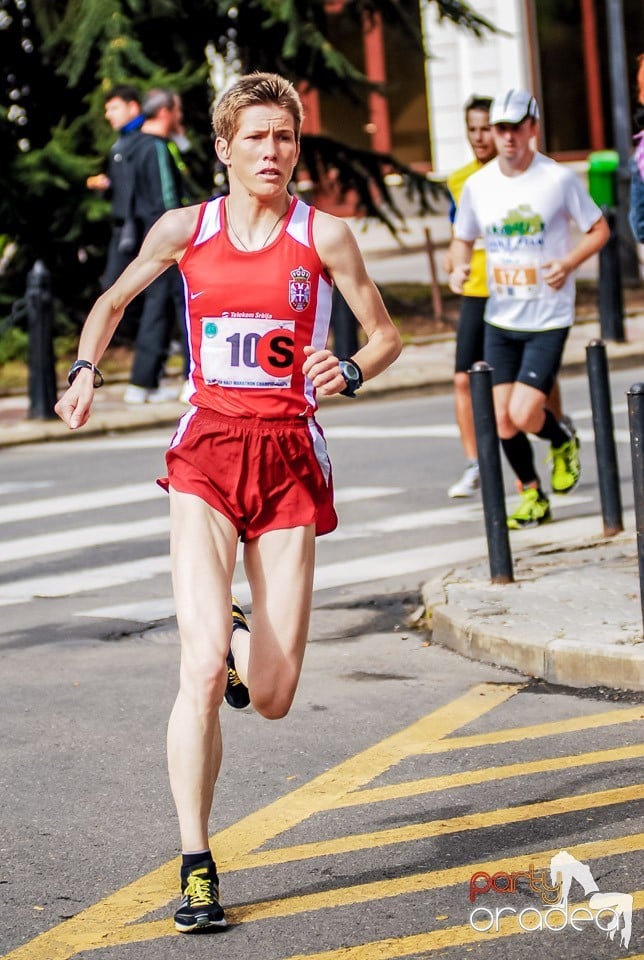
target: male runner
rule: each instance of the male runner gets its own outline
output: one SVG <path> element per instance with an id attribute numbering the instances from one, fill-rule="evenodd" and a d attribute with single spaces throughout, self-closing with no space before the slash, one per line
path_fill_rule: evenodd
<path id="1" fill-rule="evenodd" d="M 312 597 L 315 537 L 336 527 L 330 468 L 322 432 L 315 421 L 316 395 L 354 394 L 364 380 L 381 373 L 398 355 L 402 345 L 347 224 L 292 197 L 286 191 L 298 159 L 302 106 L 294 87 L 276 74 L 259 73 L 242 77 L 220 100 L 213 115 L 216 153 L 229 172 L 230 194 L 200 205 L 169 211 L 151 228 L 135 261 L 93 307 L 82 330 L 77 360 L 70 371 L 71 384 L 55 409 L 73 430 L 89 418 L 95 383 L 102 379 L 96 367 L 128 302 L 173 263 L 178 264 L 184 279 L 191 360 L 191 407 L 181 420 L 166 457 L 170 498 L 172 575 L 181 645 L 180 687 L 168 728 L 169 775 L 178 814 L 183 854 L 181 876 L 182 902 L 174 917 L 180 932 L 225 926 L 216 869 L 209 846 L 208 820 L 222 752 L 219 711 L 224 696 L 234 706 L 250 703 L 267 719 L 285 717 L 294 697 L 305 650 Z M 334 281 L 364 329 L 367 341 L 352 358 L 339 359 L 325 347 Z M 253 603 L 252 633 L 239 607 L 231 613 L 231 585 L 240 537 Z"/>
<path id="2" fill-rule="evenodd" d="M 480 482 L 468 371 L 474 363 L 483 359 L 484 314 L 488 296 L 484 248 L 480 242 L 472 251 L 471 272 L 464 284 L 457 332 L 454 383 L 454 400 L 456 419 L 467 463 L 462 477 L 448 489 L 448 495 L 453 498 L 471 496 L 478 490 Z M 466 180 L 497 155 L 489 120 L 492 97 L 473 95 L 465 105 L 466 136 L 474 153 L 474 159 L 448 176 L 447 185 L 451 197 L 450 220 L 454 222 L 461 193 Z M 450 249 L 442 260 L 444 268 L 449 275 L 453 266 Z"/>
<path id="3" fill-rule="evenodd" d="M 488 295 L 486 261 L 483 242 L 479 239 L 475 242 L 470 263 L 470 273 L 464 284 L 456 341 L 454 384 L 454 398 L 456 418 L 467 463 L 463 475 L 447 489 L 450 498 L 466 498 L 474 495 L 481 486 L 468 372 L 476 362 L 483 359 L 485 325 L 484 320 Z M 451 199 L 450 220 L 454 223 L 461 193 L 466 180 L 496 156 L 496 146 L 489 117 L 492 98 L 473 94 L 465 105 L 466 134 L 475 156 L 474 160 L 450 174 L 446 180 Z M 576 437 L 572 421 L 562 413 L 560 387 L 557 379 L 549 393 L 547 405 L 558 421 L 564 420 L 571 434 Z M 443 266 L 447 274 L 451 273 L 453 265 L 450 246 L 444 257 Z M 570 486 L 571 481 L 557 474 L 554 482 L 561 487 Z M 566 493 L 569 489 L 556 489 L 557 493 Z"/>
<path id="4" fill-rule="evenodd" d="M 512 89 L 494 100 L 490 116 L 498 157 L 466 181 L 456 219 L 452 249 L 454 266 L 449 287 L 459 294 L 468 275 L 473 244 L 478 236 L 484 237 L 490 295 L 486 312 L 484 358 L 493 368 L 494 401 L 497 426 L 504 452 L 521 485 L 521 504 L 508 519 L 508 527 L 515 529 L 537 525 L 550 519 L 550 503 L 541 486 L 527 432 L 551 442 L 553 463 L 553 488 L 561 493 L 573 489 L 581 473 L 575 436 L 544 405 L 557 374 L 568 332 L 574 320 L 575 285 L 573 271 L 603 246 L 610 233 L 604 218 L 573 172 L 534 150 L 532 143 L 538 132 L 539 107 L 529 92 Z M 574 220 L 584 236 L 573 247 L 569 221 Z"/>

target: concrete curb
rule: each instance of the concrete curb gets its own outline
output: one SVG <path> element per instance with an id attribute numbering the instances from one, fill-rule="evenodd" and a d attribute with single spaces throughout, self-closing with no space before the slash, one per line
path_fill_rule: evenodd
<path id="1" fill-rule="evenodd" d="M 560 685 L 583 688 L 602 687 L 638 692 L 644 691 L 644 651 L 604 648 L 600 645 L 588 643 L 582 647 L 577 643 L 560 640 L 524 637 L 519 640 L 516 627 L 491 630 L 485 619 L 474 618 L 471 611 L 467 610 L 464 590 L 449 590 L 450 611 L 440 607 L 433 609 L 433 638 L 435 642 L 471 659 L 517 670 L 521 673 Z M 464 604 L 460 610 L 455 607 L 458 603 Z M 508 589 L 518 590 L 516 583 Z M 472 584 L 473 590 L 481 585 Z"/>
<path id="2" fill-rule="evenodd" d="M 496 664 L 557 684 L 575 687 L 603 687 L 640 692 L 644 691 L 644 654 L 641 601 L 637 588 L 637 550 L 635 533 L 629 531 L 609 539 L 597 535 L 574 539 L 566 538 L 563 528 L 557 544 L 524 551 L 515 560 L 515 582 L 504 585 L 491 584 L 486 564 L 479 563 L 426 583 L 423 588 L 423 603 L 432 623 L 433 641 L 471 659 Z"/>

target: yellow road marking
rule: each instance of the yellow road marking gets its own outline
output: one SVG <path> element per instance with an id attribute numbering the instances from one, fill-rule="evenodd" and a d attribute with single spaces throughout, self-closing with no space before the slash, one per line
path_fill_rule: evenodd
<path id="1" fill-rule="evenodd" d="M 359 790 L 408 757 L 565 733 L 634 720 L 641 716 L 641 710 L 614 710 L 573 720 L 498 731 L 481 735 L 453 737 L 455 731 L 485 715 L 521 690 L 522 684 L 481 684 L 403 730 L 347 760 L 304 785 L 211 838 L 217 857 L 220 872 L 242 869 L 241 862 L 245 856 L 247 866 L 255 857 L 273 857 L 281 851 L 252 854 L 261 846 L 315 814 L 340 806 L 350 792 L 361 803 Z M 179 863 L 177 858 L 6 955 L 2 960 L 69 960 L 79 953 L 122 943 L 168 935 L 173 932 L 169 920 L 129 926 L 147 914 L 164 906 L 175 897 Z M 626 789 L 586 795 L 596 806 L 626 801 Z M 581 797 L 560 801 L 548 801 L 545 806 L 554 814 L 577 808 L 570 803 L 583 803 Z M 510 822 L 508 814 L 524 811 L 521 819 L 528 819 L 528 809 L 537 817 L 544 804 L 503 811 L 503 822 Z M 474 829 L 485 824 L 473 818 L 462 818 L 458 829 Z M 258 905 L 237 908 L 240 918 L 248 908 L 247 920 L 256 919 L 253 911 Z M 308 857 L 313 845 L 291 848 L 291 852 L 305 849 Z M 259 859 L 257 866 L 281 861 Z M 386 831 L 372 836 L 382 837 L 398 831 Z M 368 960 L 367 954 L 359 953 L 360 960 Z M 229 913 L 232 920 L 236 914 L 234 907 Z M 468 819 L 472 826 L 463 826 Z"/>
<path id="2" fill-rule="evenodd" d="M 228 870 L 239 870 L 341 854 L 390 845 L 417 841 L 464 831 L 520 822 L 642 799 L 644 791 L 641 785 L 636 785 L 603 791 L 570 796 L 446 819 L 412 824 L 380 831 L 351 835 L 252 853 L 239 857 L 234 857 L 225 865 Z"/>
<path id="3" fill-rule="evenodd" d="M 211 840 L 220 872 L 225 872 L 224 863 L 235 864 L 236 856 L 248 853 L 316 813 L 333 807 L 338 798 L 372 780 L 406 757 L 421 753 L 428 743 L 448 735 L 503 703 L 523 688 L 524 684 L 478 684 L 455 700 L 446 704 L 404 729 L 320 775 L 301 787 L 216 834 Z M 2 960 L 68 960 L 79 953 L 111 945 L 120 928 L 167 904 L 176 897 L 180 860 L 176 858 L 163 866 L 117 891 L 113 894 L 6 955 Z"/>
<path id="4" fill-rule="evenodd" d="M 644 719 L 644 709 L 640 706 L 593 714 L 562 721 L 553 721 L 521 727 L 506 728 L 482 734 L 452 737 L 428 744 L 424 754 L 430 754 L 447 752 L 475 747 L 508 743 L 572 733 L 635 721 Z"/>
<path id="5" fill-rule="evenodd" d="M 334 808 L 338 799 L 372 781 L 408 757 L 423 753 L 428 745 L 448 736 L 468 723 L 477 719 L 505 702 L 522 689 L 523 685 L 500 684 L 496 685 L 479 684 L 462 696 L 427 715 L 404 729 L 327 771 L 283 797 L 223 831 L 212 838 L 218 850 L 222 846 L 230 848 L 231 856 L 226 860 L 227 864 L 262 845 L 317 813 Z M 220 854 L 217 858 L 218 864 L 224 861 Z"/>
<path id="6" fill-rule="evenodd" d="M 472 874 L 479 872 L 512 872 L 526 869 L 526 865 L 534 864 L 535 868 L 548 867 L 551 857 L 561 851 L 559 847 L 547 850 L 527 852 L 520 856 L 470 864 L 380 881 L 335 888 L 317 893 L 227 907 L 226 914 L 231 924 L 255 922 L 267 919 L 284 918 L 304 913 L 365 903 L 459 885 L 468 885 Z M 606 841 L 589 842 L 565 848 L 571 855 L 584 862 L 637 852 L 644 849 L 644 833 Z M 118 944 L 141 942 L 175 935 L 172 926 L 166 919 L 124 927 L 119 935 Z"/>
<path id="7" fill-rule="evenodd" d="M 365 789 L 351 793 L 337 801 L 335 807 L 342 808 L 411 797 L 459 787 L 464 787 L 522 776 L 603 763 L 612 763 L 644 756 L 644 744 L 580 754 L 549 758 L 466 771 L 461 773 L 437 776 L 402 782 L 390 785 Z"/>

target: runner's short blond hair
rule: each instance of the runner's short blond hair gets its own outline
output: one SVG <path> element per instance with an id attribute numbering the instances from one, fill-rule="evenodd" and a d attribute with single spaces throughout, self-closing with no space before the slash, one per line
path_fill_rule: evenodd
<path id="1" fill-rule="evenodd" d="M 279 75 L 265 72 L 255 72 L 243 76 L 221 96 L 214 107 L 212 120 L 215 134 L 230 143 L 238 128 L 238 117 L 241 111 L 250 106 L 265 104 L 275 104 L 289 111 L 293 118 L 296 141 L 299 141 L 301 127 L 303 119 L 303 107 L 299 95 L 291 83 Z"/>

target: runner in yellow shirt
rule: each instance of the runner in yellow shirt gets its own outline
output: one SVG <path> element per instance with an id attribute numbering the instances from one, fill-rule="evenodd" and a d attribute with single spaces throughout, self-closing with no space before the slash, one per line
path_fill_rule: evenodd
<path id="1" fill-rule="evenodd" d="M 473 495 L 479 487 L 479 473 L 468 371 L 475 362 L 483 358 L 484 315 L 488 295 L 485 254 L 482 243 L 473 250 L 470 274 L 464 286 L 457 334 L 454 382 L 454 398 L 456 418 L 467 463 L 463 476 L 447 490 L 450 497 L 468 497 Z M 446 180 L 451 199 L 450 220 L 454 221 L 457 207 L 465 181 L 497 155 L 489 120 L 489 113 L 492 101 L 491 97 L 472 95 L 465 105 L 465 116 L 467 137 L 476 159 L 452 173 Z M 444 258 L 443 267 L 450 274 L 453 267 L 450 249 Z"/>

